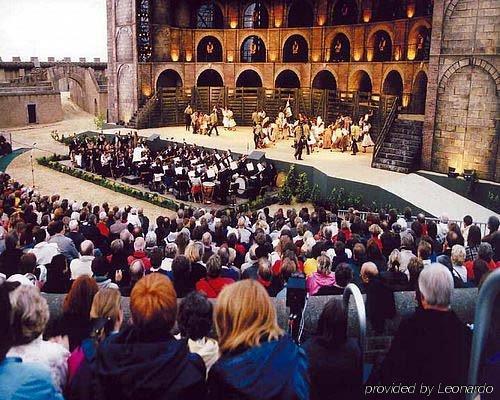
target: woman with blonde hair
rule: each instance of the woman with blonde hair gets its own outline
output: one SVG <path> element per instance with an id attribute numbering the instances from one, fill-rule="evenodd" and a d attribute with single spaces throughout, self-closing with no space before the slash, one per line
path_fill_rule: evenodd
<path id="1" fill-rule="evenodd" d="M 305 354 L 278 326 L 276 310 L 263 286 L 252 280 L 244 280 L 225 287 L 220 294 L 215 309 L 214 320 L 218 337 L 221 357 L 208 372 L 209 399 L 257 399 L 261 400 L 272 399 L 309 399 L 309 383 L 307 377 L 307 362 Z"/>
<path id="2" fill-rule="evenodd" d="M 112 334 L 119 332 L 123 319 L 123 312 L 121 308 L 121 295 L 118 289 L 104 288 L 98 291 L 94 297 L 90 312 L 91 325 L 92 327 L 90 337 L 83 340 L 80 346 L 75 349 L 68 360 L 69 374 L 67 395 L 68 399 L 95 398 L 95 393 L 93 393 L 93 385 L 89 385 L 94 376 L 94 361 L 98 345 L 106 338 Z"/>

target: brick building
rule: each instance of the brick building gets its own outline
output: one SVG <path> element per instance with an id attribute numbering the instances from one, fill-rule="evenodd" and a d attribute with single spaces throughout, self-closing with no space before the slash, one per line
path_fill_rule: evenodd
<path id="1" fill-rule="evenodd" d="M 497 115 L 498 111 L 498 25 L 494 25 L 500 9 L 498 1 L 486 0 L 295 0 L 245 1 L 107 0 L 108 38 L 109 116 L 112 121 L 142 121 L 142 126 L 151 126 L 157 114 L 158 125 L 177 122 L 187 101 L 194 102 L 198 109 L 209 109 L 213 104 L 230 106 L 243 124 L 256 107 L 264 107 L 273 112 L 272 98 L 281 101 L 292 95 L 297 111 L 322 114 L 329 120 L 340 104 L 348 104 L 353 115 L 375 107 L 383 123 L 387 98 L 397 95 L 400 112 L 426 115 L 423 139 L 422 166 L 446 173 L 449 166 L 476 169 L 483 178 L 499 180 Z"/>

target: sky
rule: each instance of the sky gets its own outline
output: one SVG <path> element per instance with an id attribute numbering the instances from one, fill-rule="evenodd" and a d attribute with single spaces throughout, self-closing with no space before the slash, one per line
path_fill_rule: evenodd
<path id="1" fill-rule="evenodd" d="M 107 60 L 106 4 L 106 0 L 0 0 L 0 56 L 4 61 L 11 60 L 13 56 L 19 56 L 23 60 L 27 60 L 31 57 L 38 57 L 42 61 L 51 56 L 61 59 L 65 57 L 70 57 L 74 60 L 85 56 L 88 60 L 98 56 L 103 60 Z"/>

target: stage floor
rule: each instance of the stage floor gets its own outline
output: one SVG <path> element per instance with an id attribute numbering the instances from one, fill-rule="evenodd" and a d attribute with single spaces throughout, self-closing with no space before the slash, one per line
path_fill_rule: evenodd
<path id="1" fill-rule="evenodd" d="M 372 148 L 367 149 L 367 153 L 360 152 L 354 157 L 349 151 L 342 153 L 338 150 L 321 150 L 310 155 L 303 153 L 303 161 L 298 161 L 294 159 L 293 139 L 279 141 L 275 146 L 264 150 L 267 158 L 283 161 L 312 166 L 333 177 L 377 186 L 390 192 L 406 200 L 433 215 L 439 216 L 443 213 L 447 213 L 451 219 L 461 220 L 465 214 L 471 214 L 476 221 L 485 222 L 494 212 L 471 201 L 419 175 L 413 173 L 408 175 L 389 171 L 371 168 Z M 222 150 L 230 150 L 237 153 L 247 154 L 254 149 L 252 127 L 237 127 L 235 131 L 226 131 L 219 126 L 219 136 L 196 135 L 185 131 L 184 127 L 165 127 L 139 130 L 139 135 L 147 137 L 154 133 L 159 134 L 162 139 L 177 141 Z M 107 134 L 117 130 L 125 133 L 130 129 L 122 128 L 113 130 L 106 130 Z"/>

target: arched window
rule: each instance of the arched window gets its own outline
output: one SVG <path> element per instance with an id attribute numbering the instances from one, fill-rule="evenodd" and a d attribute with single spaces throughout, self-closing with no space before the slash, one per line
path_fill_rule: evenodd
<path id="1" fill-rule="evenodd" d="M 253 35 L 244 40 L 241 46 L 240 61 L 243 62 L 266 62 L 266 48 L 264 43 L 262 39 L 257 36 Z"/>
<path id="2" fill-rule="evenodd" d="M 358 22 L 358 8 L 355 0 L 338 0 L 335 4 L 332 10 L 331 18 L 331 22 L 333 25 L 337 25 L 354 24 Z"/>
<path id="3" fill-rule="evenodd" d="M 410 106 L 413 113 L 420 114 L 425 114 L 425 108 L 426 98 L 428 79 L 426 74 L 424 71 L 420 71 L 417 75 L 414 82 L 412 93 L 411 102 Z"/>
<path id="4" fill-rule="evenodd" d="M 306 0 L 295 0 L 291 5 L 288 12 L 288 28 L 297 27 L 313 27 L 313 12 L 311 4 Z"/>
<path id="5" fill-rule="evenodd" d="M 221 62 L 223 58 L 222 46 L 219 40 L 213 36 L 205 36 L 199 43 L 197 47 L 197 62 Z"/>
<path id="6" fill-rule="evenodd" d="M 182 86 L 182 79 L 180 75 L 179 75 L 177 71 L 170 69 L 166 69 L 168 70 L 165 70 L 159 75 L 156 86 L 157 86 L 157 90 L 158 92 L 161 88 L 174 87 L 178 87 Z"/>
<path id="7" fill-rule="evenodd" d="M 388 61 L 392 60 L 392 43 L 391 39 L 389 35 L 386 31 L 378 31 L 374 34 L 373 47 L 374 45 L 373 52 L 373 61 Z"/>
<path id="8" fill-rule="evenodd" d="M 294 71 L 290 70 L 284 70 L 276 77 L 275 86 L 277 88 L 300 88 L 300 80 L 296 73 Z"/>
<path id="9" fill-rule="evenodd" d="M 387 75 L 384 81 L 383 86 L 383 93 L 389 95 L 398 96 L 401 100 L 403 92 L 403 81 L 401 76 L 398 71 L 392 70 Z"/>
<path id="10" fill-rule="evenodd" d="M 245 70 L 239 75 L 237 80 L 236 83 L 236 87 L 262 87 L 262 81 L 258 73 L 252 70 Z"/>
<path id="11" fill-rule="evenodd" d="M 339 32 L 334 38 L 331 43 L 330 58 L 330 62 L 346 62 L 350 61 L 350 44 L 349 40 L 345 34 Z"/>
<path id="12" fill-rule="evenodd" d="M 197 80 L 197 86 L 204 87 L 220 87 L 224 86 L 222 77 L 221 76 L 216 70 L 212 69 L 207 69 L 200 74 Z"/>
<path id="13" fill-rule="evenodd" d="M 422 27 L 418 29 L 414 38 L 410 38 L 411 41 L 414 41 L 414 43 L 409 43 L 409 46 L 415 46 L 415 57 L 414 59 L 419 61 L 424 60 L 428 60 L 430 51 L 430 31 L 427 27 Z"/>
<path id="14" fill-rule="evenodd" d="M 350 85 L 351 89 L 360 92 L 371 93 L 372 91 L 372 83 L 370 77 L 367 72 L 362 70 L 357 70 L 359 71 L 356 71 L 352 78 L 352 82 Z"/>
<path id="15" fill-rule="evenodd" d="M 264 28 L 268 28 L 269 24 L 269 18 L 266 6 L 261 2 L 252 2 L 245 10 L 243 16 L 243 27 L 253 29 Z"/>
<path id="16" fill-rule="evenodd" d="M 283 62 L 307 62 L 309 57 L 308 46 L 307 41 L 300 35 L 291 35 L 286 41 L 283 48 Z"/>
<path id="17" fill-rule="evenodd" d="M 334 76 L 330 71 L 324 70 L 319 72 L 318 73 L 315 77 L 312 83 L 312 87 L 316 89 L 324 89 L 335 90 L 337 89 L 337 85 L 336 80 Z"/>
<path id="18" fill-rule="evenodd" d="M 197 10 L 196 19 L 196 28 L 205 29 L 222 29 L 224 25 L 223 20 L 222 12 L 218 5 L 213 2 L 209 2 L 201 5 Z"/>
<path id="19" fill-rule="evenodd" d="M 374 0 L 373 5 L 373 12 L 374 16 L 373 21 L 387 21 L 396 19 L 405 18 L 406 15 L 405 10 L 405 2 L 398 0 Z"/>

